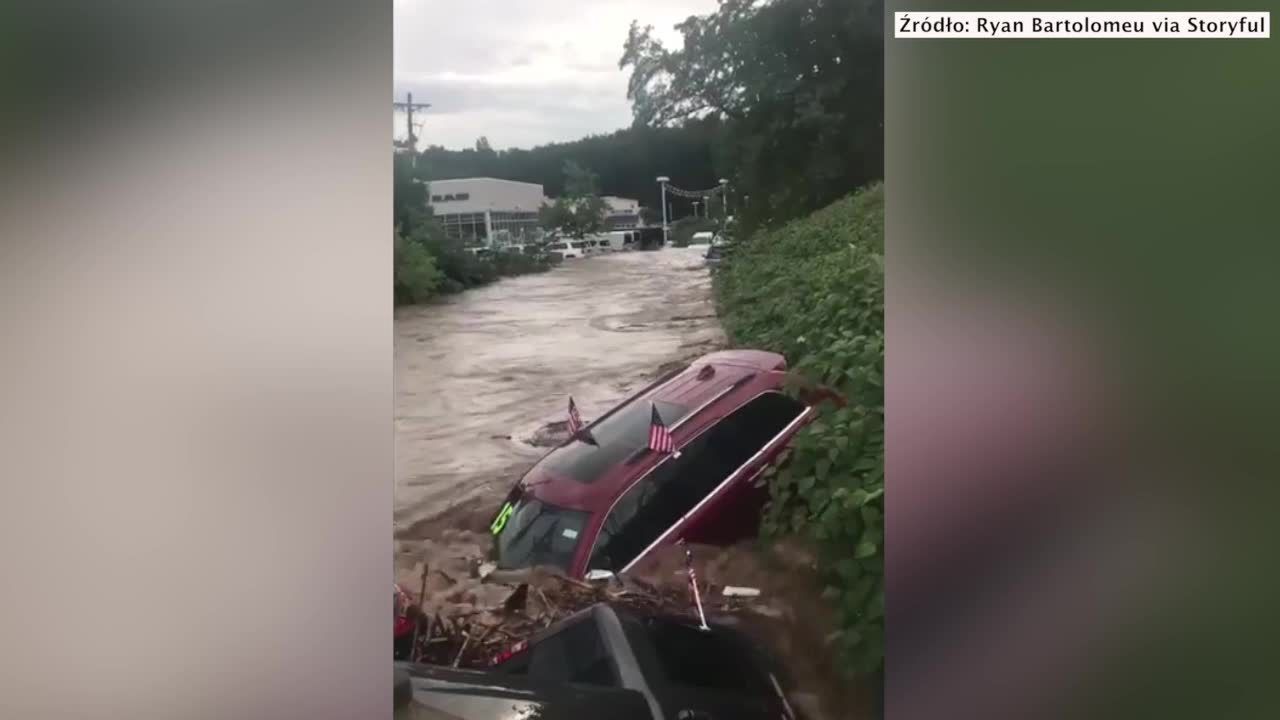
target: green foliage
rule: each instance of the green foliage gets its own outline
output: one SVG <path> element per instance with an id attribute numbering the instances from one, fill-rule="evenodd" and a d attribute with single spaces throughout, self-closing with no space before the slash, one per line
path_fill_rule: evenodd
<path id="1" fill-rule="evenodd" d="M 583 167 L 573 160 L 566 160 L 564 164 L 565 185 L 563 195 L 575 199 L 588 197 L 599 194 L 599 178 L 597 174 Z"/>
<path id="2" fill-rule="evenodd" d="M 796 435 L 783 466 L 768 473 L 771 500 L 762 525 L 765 536 L 798 534 L 815 543 L 827 588 L 824 594 L 835 606 L 840 624 L 838 642 L 849 669 L 870 672 L 883 666 L 884 346 L 883 184 L 877 183 L 806 217 L 769 232 L 759 232 L 740 243 L 715 277 L 716 297 L 725 328 L 734 344 L 775 350 L 793 360 L 793 391 L 800 393 L 817 385 L 835 390 L 845 401 L 844 406 L 823 402 L 817 420 Z"/>
<path id="3" fill-rule="evenodd" d="M 539 221 L 544 229 L 558 231 L 580 239 L 588 234 L 602 231 L 605 227 L 606 203 L 599 195 L 599 179 L 596 174 L 571 160 L 564 162 L 565 188 L 564 194 L 549 205 L 544 205 L 540 211 Z"/>
<path id="4" fill-rule="evenodd" d="M 434 295 L 444 279 L 443 275 L 436 265 L 435 258 L 420 241 L 405 239 L 398 231 L 395 235 L 394 262 L 394 295 L 396 305 L 426 302 Z"/>
<path id="5" fill-rule="evenodd" d="M 717 12 L 691 17 L 676 27 L 684 37 L 679 49 L 670 50 L 652 36 L 652 28 L 633 23 L 618 66 L 631 69 L 628 92 L 636 124 L 660 127 L 698 117 L 698 122 L 721 121 L 724 129 L 713 143 L 712 155 L 721 174 L 731 179 L 735 195 L 752 197 L 741 218 L 748 227 L 775 226 L 831 203 L 853 189 L 883 176 L 883 0 L 721 0 Z"/>
<path id="6" fill-rule="evenodd" d="M 554 202 L 542 206 L 539 212 L 539 222 L 542 228 L 550 231 L 552 230 L 567 234 L 573 234 L 573 230 L 576 220 L 572 204 L 566 197 L 559 197 Z"/>

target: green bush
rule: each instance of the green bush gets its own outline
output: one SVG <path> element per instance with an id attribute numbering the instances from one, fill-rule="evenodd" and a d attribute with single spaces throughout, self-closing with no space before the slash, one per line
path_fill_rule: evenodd
<path id="1" fill-rule="evenodd" d="M 775 230 L 759 232 L 739 244 L 716 276 L 716 299 L 726 331 L 734 344 L 782 352 L 792 364 L 794 392 L 805 386 L 821 385 L 835 390 L 847 401 L 843 407 L 822 403 L 817 420 L 798 433 L 781 468 L 766 472 L 772 497 L 761 526 L 764 537 L 794 534 L 814 543 L 826 588 L 823 595 L 834 604 L 839 620 L 838 643 L 849 670 L 871 672 L 882 668 L 883 658 L 884 329 L 883 316 L 883 184 L 877 183 L 808 216 Z"/>
<path id="2" fill-rule="evenodd" d="M 406 239 L 398 233 L 395 235 L 394 264 L 394 289 L 395 305 L 411 304 L 424 302 L 431 298 L 441 286 L 444 276 L 437 267 L 434 256 L 419 242 Z"/>

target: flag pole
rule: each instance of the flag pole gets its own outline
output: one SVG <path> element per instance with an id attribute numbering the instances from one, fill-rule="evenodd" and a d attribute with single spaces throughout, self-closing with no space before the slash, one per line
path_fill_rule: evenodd
<path id="1" fill-rule="evenodd" d="M 700 629 L 708 632 L 711 628 L 708 626 L 700 599 L 700 595 L 697 584 L 696 575 L 693 566 L 693 560 L 691 551 L 682 539 L 679 544 L 684 547 L 687 571 L 692 589 L 700 621 Z"/>

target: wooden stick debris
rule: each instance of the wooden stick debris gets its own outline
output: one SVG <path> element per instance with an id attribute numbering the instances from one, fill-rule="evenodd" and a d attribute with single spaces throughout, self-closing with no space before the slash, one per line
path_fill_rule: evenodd
<path id="1" fill-rule="evenodd" d="M 418 604 L 419 612 L 415 615 L 414 624 L 414 629 L 411 643 L 410 658 L 411 662 L 417 662 L 420 654 L 418 641 L 420 628 L 422 623 L 423 609 L 425 605 L 425 593 L 429 569 L 428 563 L 424 560 Z"/>

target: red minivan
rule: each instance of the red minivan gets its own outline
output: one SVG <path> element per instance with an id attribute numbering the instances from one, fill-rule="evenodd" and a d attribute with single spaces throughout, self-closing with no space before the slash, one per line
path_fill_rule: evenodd
<path id="1" fill-rule="evenodd" d="M 787 364 L 780 354 L 756 350 L 735 350 L 711 353 L 644 388 L 540 459 L 513 488 L 490 528 L 495 537 L 495 558 L 500 568 L 553 565 L 578 578 L 594 570 L 623 573 L 654 549 L 681 541 L 722 545 L 755 534 L 767 491 L 754 485 L 755 478 L 776 459 L 791 438 L 815 414 L 813 408 L 782 393 Z M 651 415 L 654 407 L 674 438 L 676 454 L 648 450 Z"/>

